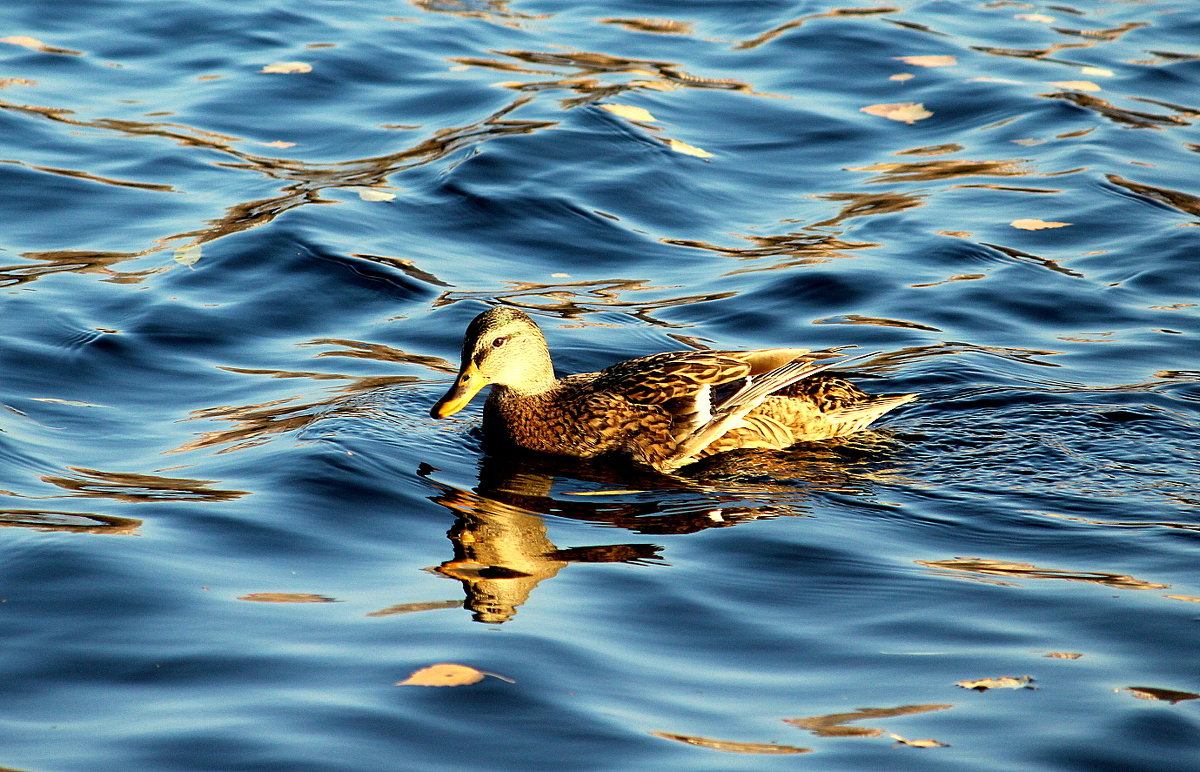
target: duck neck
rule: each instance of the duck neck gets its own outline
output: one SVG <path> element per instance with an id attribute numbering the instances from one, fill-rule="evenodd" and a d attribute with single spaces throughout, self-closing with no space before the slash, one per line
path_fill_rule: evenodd
<path id="1" fill-rule="evenodd" d="M 517 396 L 526 397 L 541 395 L 549 392 L 556 388 L 558 382 L 554 374 L 552 361 L 548 350 L 543 348 L 522 365 L 521 377 L 506 383 L 498 384 L 499 388 Z"/>

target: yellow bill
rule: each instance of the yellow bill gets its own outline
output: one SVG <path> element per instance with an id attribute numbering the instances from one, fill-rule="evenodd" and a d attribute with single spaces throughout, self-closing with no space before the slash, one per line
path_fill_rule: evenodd
<path id="1" fill-rule="evenodd" d="M 455 382 L 442 398 L 432 407 L 430 413 L 432 417 L 440 419 L 454 414 L 462 410 L 487 383 L 473 363 L 469 362 L 460 373 Z"/>

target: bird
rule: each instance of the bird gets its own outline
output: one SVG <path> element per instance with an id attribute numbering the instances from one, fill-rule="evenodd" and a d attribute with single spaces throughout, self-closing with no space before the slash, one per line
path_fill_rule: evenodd
<path id="1" fill-rule="evenodd" d="M 544 333 L 528 314 L 512 306 L 496 305 L 476 316 L 466 329 L 457 379 L 429 411 L 433 418 L 442 419 L 461 411 L 485 386 L 492 386 L 483 410 L 484 438 L 546 454 L 584 459 L 624 458 L 667 475 L 708 456 L 735 449 L 782 449 L 799 442 L 829 439 L 862 430 L 886 412 L 917 398 L 915 394 L 871 395 L 842 379 L 822 374 L 829 368 L 852 360 L 839 353 L 847 346 L 817 352 L 796 347 L 741 351 L 697 350 L 666 352 L 622 361 L 599 371 L 556 377 Z"/>

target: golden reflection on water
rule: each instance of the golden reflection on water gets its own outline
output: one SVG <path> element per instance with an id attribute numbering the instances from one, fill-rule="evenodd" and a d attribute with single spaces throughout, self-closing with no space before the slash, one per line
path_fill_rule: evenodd
<path id="1" fill-rule="evenodd" d="M 597 21 L 601 23 L 618 25 L 634 31 L 661 34 L 677 34 L 688 35 L 692 34 L 694 26 L 691 22 L 686 22 L 662 18 L 602 18 Z"/>
<path id="2" fill-rule="evenodd" d="M 143 522 L 139 519 L 91 513 L 25 509 L 0 509 L 0 527 L 16 527 L 29 528 L 40 531 L 47 531 L 127 535 L 135 534 Z"/>
<path id="3" fill-rule="evenodd" d="M 656 731 L 650 731 L 651 736 L 667 739 L 699 747 L 730 753 L 761 755 L 784 755 L 810 753 L 811 749 L 772 743 L 754 743 L 724 740 L 690 735 L 679 734 Z"/>
<path id="4" fill-rule="evenodd" d="M 1039 567 L 1032 564 L 992 559 L 965 557 L 938 561 L 914 561 L 919 565 L 940 570 L 935 573 L 942 576 L 970 579 L 975 577 L 960 574 L 1009 577 L 1021 579 L 1058 579 L 1097 584 L 1118 589 L 1141 590 L 1166 589 L 1171 585 L 1143 581 L 1129 575 L 1104 572 L 1083 572 Z M 1010 582 L 999 582 L 1012 586 L 1019 586 Z"/>
<path id="5" fill-rule="evenodd" d="M 501 136 L 530 133 L 554 125 L 554 122 L 513 120 L 507 116 L 530 100 L 522 97 L 474 123 L 434 131 L 433 136 L 397 153 L 334 163 L 310 163 L 247 152 L 236 147 L 243 139 L 174 123 L 105 119 L 86 120 L 72 117 L 70 110 L 19 104 L 0 100 L 0 110 L 21 113 L 80 128 L 94 129 L 126 136 L 170 139 L 181 145 L 207 152 L 213 151 L 232 159 L 213 163 L 219 167 L 250 171 L 285 183 L 279 195 L 235 204 L 205 227 L 161 237 L 144 249 L 129 252 L 68 250 L 23 253 L 21 257 L 39 264 L 0 266 L 0 286 L 22 284 L 46 274 L 67 271 L 106 273 L 113 281 L 136 282 L 149 275 L 168 270 L 170 266 L 135 272 L 119 273 L 111 269 L 115 264 L 168 249 L 187 249 L 269 223 L 283 213 L 302 205 L 335 203 L 321 196 L 322 190 L 342 188 L 369 188 L 385 186 L 390 175 L 435 161 L 467 146 Z M 176 192 L 172 186 L 113 181 L 80 170 L 54 169 L 49 172 L 127 187 L 138 187 L 155 192 Z"/>
<path id="6" fill-rule="evenodd" d="M 648 280 L 607 279 L 589 281 L 550 283 L 515 281 L 503 281 L 510 289 L 499 291 L 450 291 L 442 293 L 432 304 L 435 308 L 463 301 L 500 302 L 539 313 L 551 313 L 564 319 L 579 320 L 586 314 L 618 309 L 630 316 L 657 327 L 674 328 L 686 326 L 663 321 L 654 316 L 654 312 L 662 309 L 718 300 L 734 296 L 736 292 L 692 294 L 640 302 L 623 299 L 626 293 L 668 290 L 676 287 L 653 286 Z"/>
<path id="7" fill-rule="evenodd" d="M 360 403 L 360 395 L 405 384 L 421 382 L 423 378 L 405 375 L 383 376 L 357 376 L 330 372 L 296 371 L 221 366 L 225 372 L 279 379 L 337 380 L 346 382 L 321 399 L 298 402 L 301 397 L 295 396 L 244 405 L 219 405 L 192 411 L 186 420 L 215 420 L 229 422 L 234 425 L 200 433 L 192 440 L 166 452 L 176 453 L 225 445 L 217 454 L 259 445 L 278 434 L 302 429 L 319 418 L 338 413 L 362 414 L 372 409 Z M 455 373 L 458 367 L 442 358 L 410 353 L 385 345 L 345 339 L 320 338 L 305 343 L 312 346 L 339 346 L 343 348 L 315 353 L 314 358 L 339 357 L 416 365 L 440 373 Z"/>
<path id="8" fill-rule="evenodd" d="M 879 6 L 875 7 L 832 9 L 828 11 L 806 15 L 776 26 L 752 38 L 739 42 L 732 47 L 736 50 L 743 50 L 755 48 L 764 44 L 789 31 L 797 28 L 810 21 L 818 19 L 852 16 L 868 16 L 899 12 L 900 8 L 892 6 Z"/>
<path id="9" fill-rule="evenodd" d="M 835 235 L 788 232 L 776 235 L 734 235 L 751 243 L 753 247 L 722 246 L 699 240 L 664 238 L 661 243 L 703 250 L 745 261 L 755 261 L 764 258 L 783 258 L 778 260 L 765 260 L 763 264 L 727 272 L 722 276 L 727 277 L 764 271 L 784 270 L 789 268 L 821 264 L 831 260 L 851 257 L 849 251 L 877 247 L 878 243 L 844 241 Z"/>
<path id="10" fill-rule="evenodd" d="M 1171 207 L 1190 215 L 1200 217 L 1200 197 L 1179 191 L 1134 182 L 1115 174 L 1108 174 L 1105 178 L 1111 183 L 1125 189 L 1134 194 Z"/>
<path id="11" fill-rule="evenodd" d="M 436 470 L 424 466 L 418 473 L 438 493 L 429 500 L 453 512 L 455 522 L 447 534 L 454 550 L 451 558 L 427 570 L 461 581 L 465 597 L 462 605 L 472 612 L 476 621 L 498 624 L 510 619 L 542 581 L 553 578 L 570 563 L 659 563 L 662 547 L 647 543 L 621 543 L 561 548 L 550 539 L 544 519 L 548 516 L 594 523 L 644 534 L 689 534 L 712 528 L 729 527 L 763 518 L 808 516 L 802 498 L 817 491 L 867 497 L 876 482 L 897 479 L 895 472 L 850 462 L 854 457 L 881 458 L 895 446 L 885 434 L 865 431 L 852 438 L 776 453 L 730 453 L 698 463 L 688 476 L 666 476 L 586 462 L 574 462 L 519 452 L 482 458 L 478 486 L 471 491 L 433 479 Z M 381 611 L 377 615 L 450 607 L 450 601 L 429 604 L 406 604 Z"/>
<path id="12" fill-rule="evenodd" d="M 892 182 L 918 182 L 982 176 L 1006 177 L 1031 175 L 1033 171 L 1024 166 L 1028 161 L 1021 159 L 1004 159 L 992 161 L 974 161 L 966 159 L 940 159 L 901 163 L 897 162 L 885 162 L 859 167 L 847 167 L 847 171 L 883 172 L 878 176 L 868 179 L 867 183 Z"/>
<path id="13" fill-rule="evenodd" d="M 424 12 L 439 13 L 469 19 L 480 19 L 506 27 L 519 28 L 526 26 L 528 22 L 549 18 L 549 14 L 529 14 L 510 10 L 510 0 L 410 0 L 414 7 Z"/>
<path id="14" fill-rule="evenodd" d="M 1132 686 L 1122 690 L 1129 693 L 1136 698 L 1145 700 L 1164 701 L 1173 705 L 1181 702 L 1200 698 L 1200 694 L 1190 692 L 1142 686 Z"/>
<path id="15" fill-rule="evenodd" d="M 1181 115 L 1160 114 L 1129 110 L 1115 106 L 1107 100 L 1080 91 L 1063 91 L 1039 95 L 1045 98 L 1064 100 L 1096 113 L 1116 123 L 1136 128 L 1161 129 L 1165 125 L 1185 126 L 1190 124 L 1186 117 L 1194 117 L 1194 112 L 1188 108 L 1176 108 Z"/>
<path id="16" fill-rule="evenodd" d="M 216 481 L 184 478 L 175 478 L 144 474 L 109 472 L 78 467 L 67 467 L 76 474 L 72 476 L 42 475 L 42 480 L 71 492 L 76 496 L 94 498 L 108 498 L 131 503 L 162 501 L 227 501 L 247 495 L 247 491 L 213 489 L 208 487 Z"/>

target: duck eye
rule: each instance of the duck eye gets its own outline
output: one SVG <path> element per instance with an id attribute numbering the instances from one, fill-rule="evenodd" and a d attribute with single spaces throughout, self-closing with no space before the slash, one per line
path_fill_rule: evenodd
<path id="1" fill-rule="evenodd" d="M 504 345 L 508 340 L 507 336 L 499 336 L 492 341 L 492 345 L 494 348 L 498 348 Z"/>

